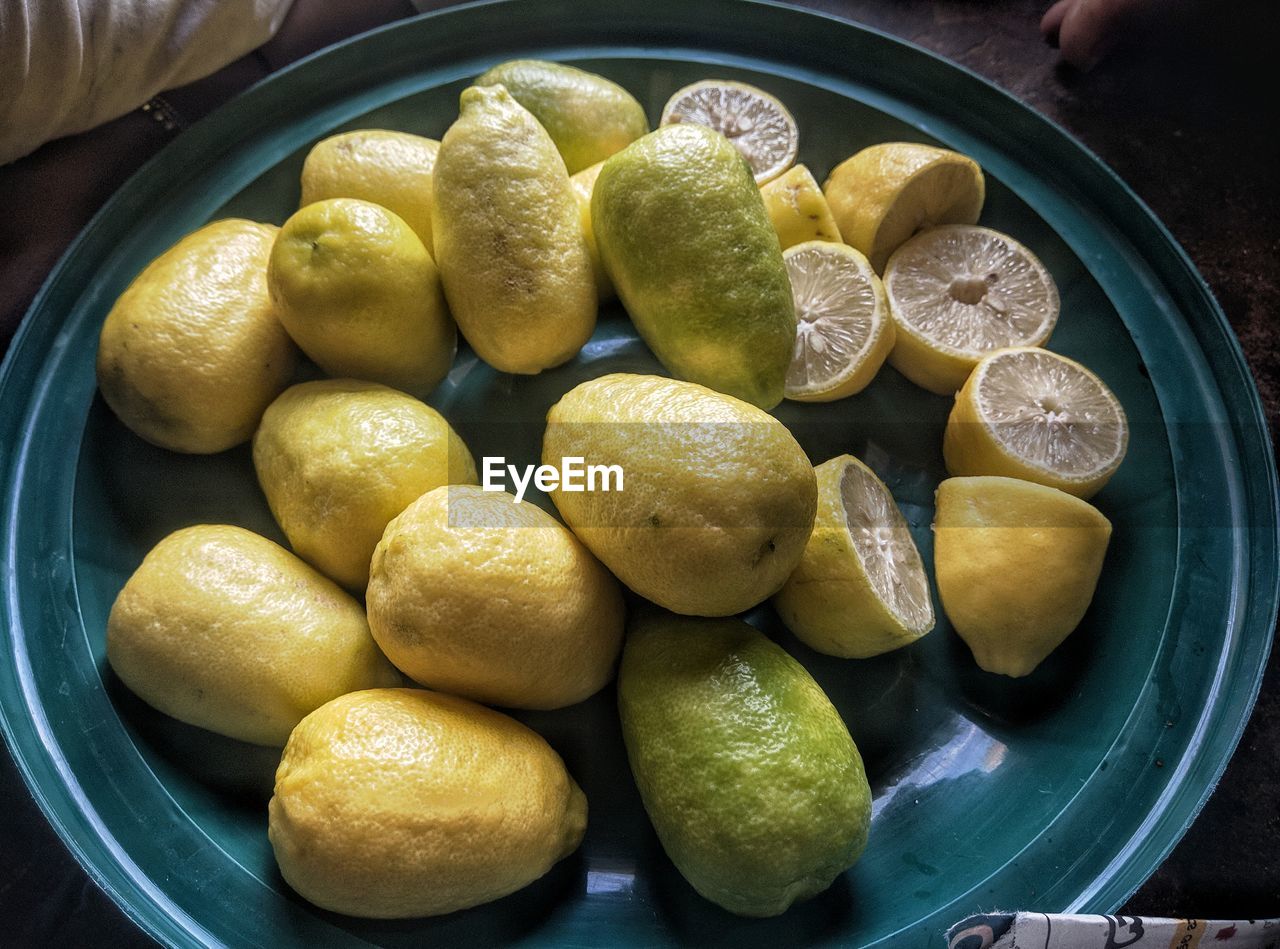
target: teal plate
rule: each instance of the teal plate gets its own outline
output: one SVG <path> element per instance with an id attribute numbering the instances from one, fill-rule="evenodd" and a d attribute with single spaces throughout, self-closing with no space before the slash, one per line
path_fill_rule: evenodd
<path id="1" fill-rule="evenodd" d="M 1164 858 L 1198 811 L 1232 753 L 1255 696 L 1273 630 L 1277 597 L 1277 500 L 1274 464 L 1262 412 L 1238 345 L 1201 279 L 1170 236 L 1120 181 L 1058 128 L 975 76 L 886 36 L 814 14 L 742 0 L 524 0 L 451 9 L 356 38 L 272 77 L 181 136 L 123 187 L 76 241 L 39 295 L 5 363 L 1 380 L 5 659 L 0 665 L 0 708 L 5 736 L 37 801 L 88 872 L 144 929 L 167 944 L 412 945 L 813 944 L 931 946 L 954 919 L 981 910 L 1112 911 Z M 865 756 L 876 800 L 866 856 L 825 894 L 771 921 L 737 919 L 697 897 L 665 857 L 641 809 L 621 748 L 611 688 L 571 710 L 522 716 L 558 749 L 590 798 L 591 822 L 582 849 L 527 889 L 490 905 L 436 919 L 373 923 L 313 909 L 282 883 L 267 843 L 265 800 L 276 753 L 219 739 L 156 715 L 120 686 L 104 663 L 104 620 L 115 594 L 151 544 L 178 525 L 229 520 L 276 536 L 243 449 L 210 458 L 179 457 L 148 447 L 121 427 L 95 394 L 93 365 L 98 328 L 114 298 L 149 260 L 208 219 L 234 214 L 280 223 L 296 205 L 300 163 L 312 142 L 338 129 L 381 125 L 440 137 L 456 113 L 457 93 L 490 63 L 518 55 L 571 61 L 619 80 L 655 115 L 671 92 L 691 80 L 720 76 L 756 82 L 785 101 L 801 126 L 801 156 L 818 177 L 863 145 L 889 139 L 935 140 L 976 157 L 990 176 L 983 222 L 1017 236 L 1043 260 L 1062 289 L 1062 318 L 1051 347 L 1091 366 L 1117 392 L 1133 424 L 1130 456 L 1096 502 L 1117 528 L 1096 599 L 1082 626 L 1029 680 L 1013 681 L 980 672 L 946 622 L 914 646 L 872 661 L 837 661 L 805 650 L 764 607 L 751 617 L 808 666 L 842 712 Z M 815 462 L 852 450 L 892 487 L 926 555 L 946 404 L 886 369 L 867 392 L 833 405 L 780 407 Z M 577 381 L 608 371 L 658 369 L 615 306 L 573 364 L 532 379 L 498 375 L 465 351 L 432 401 L 453 420 L 476 453 L 533 461 L 546 408 Z"/>

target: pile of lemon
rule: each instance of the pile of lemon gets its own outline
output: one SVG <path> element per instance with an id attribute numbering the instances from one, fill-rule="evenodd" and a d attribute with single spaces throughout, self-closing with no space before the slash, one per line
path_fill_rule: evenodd
<path id="1" fill-rule="evenodd" d="M 440 914 L 495 899 L 532 882 L 582 841 L 587 801 L 555 752 L 533 731 L 489 706 L 552 710 L 582 701 L 617 677 L 620 721 L 636 783 L 659 837 L 677 867 L 703 896 L 741 915 L 773 915 L 825 888 L 858 858 L 867 841 L 871 794 L 859 755 L 840 715 L 798 661 L 735 616 L 769 599 L 796 636 L 826 654 L 864 658 L 912 643 L 936 625 L 927 570 L 891 493 L 866 464 L 847 454 L 814 465 L 770 410 L 782 400 L 831 401 L 862 391 L 886 362 L 921 387 L 956 398 L 942 448 L 951 475 L 937 490 L 935 570 L 941 606 L 984 670 L 1025 676 L 1077 626 L 1094 593 L 1111 525 L 1088 501 L 1118 468 L 1127 446 L 1125 414 L 1105 383 L 1083 366 L 1043 348 L 1059 316 L 1058 292 L 1045 266 L 1014 238 L 977 225 L 985 197 L 983 172 L 969 157 L 921 143 L 873 144 L 837 166 L 821 188 L 798 158 L 797 124 L 780 101 L 755 87 L 713 79 L 677 91 L 651 133 L 641 104 L 609 79 L 550 62 L 517 61 L 495 66 L 462 94 L 460 115 L 440 142 L 388 130 L 348 131 L 315 144 L 302 171 L 302 207 L 281 226 L 220 220 L 185 238 L 146 268 L 115 304 L 102 330 L 97 366 L 102 395 L 127 426 L 152 443 L 182 453 L 216 453 L 250 439 L 260 487 L 293 551 L 233 525 L 192 525 L 160 541 L 120 591 L 107 623 L 107 659 L 124 683 L 159 711 L 237 739 L 284 748 L 269 809 L 269 836 L 284 878 L 309 901 L 339 912 L 380 918 Z M 451 370 L 459 331 L 477 355 L 501 372 L 535 374 L 571 361 L 592 335 L 600 302 L 615 295 L 671 377 L 611 373 L 576 385 L 547 414 L 543 462 L 576 456 L 625 471 L 624 491 L 550 491 L 560 518 L 477 484 L 476 460 L 445 418 L 422 401 Z"/>

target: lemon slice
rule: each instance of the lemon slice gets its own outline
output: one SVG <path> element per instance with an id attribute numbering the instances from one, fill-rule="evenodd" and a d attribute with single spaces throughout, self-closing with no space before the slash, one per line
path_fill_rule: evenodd
<path id="1" fill-rule="evenodd" d="M 772 600 L 782 619 L 798 638 L 822 653 L 864 659 L 914 642 L 934 627 L 935 617 L 922 559 L 890 491 L 865 464 L 850 455 L 841 455 L 817 466 L 818 510 L 815 525 L 798 567 Z"/>
<path id="2" fill-rule="evenodd" d="M 944 433 L 944 455 L 949 473 L 958 476 L 995 475 L 1033 481 L 1087 500 L 1103 487 L 1121 463 L 1127 449 L 1128 427 L 1125 412 L 1114 395 L 1096 375 L 1077 362 L 1040 348 L 1018 348 L 1000 351 L 983 359 L 960 390 Z"/>
<path id="3" fill-rule="evenodd" d="M 884 285 L 897 331 L 895 347 L 888 362 L 919 386 L 942 395 L 956 392 L 982 356 L 1001 348 L 1042 345 L 1050 336 L 1059 315 L 1059 296 L 1053 279 L 1033 253 L 1012 238 L 986 227 L 955 225 L 934 228 L 917 235 L 893 254 L 884 272 Z"/>
<path id="4" fill-rule="evenodd" d="M 780 176 L 762 186 L 761 193 L 768 214 L 783 250 L 806 241 L 819 240 L 841 242 L 841 236 L 825 198 L 808 168 L 802 164 L 797 164 Z"/>
<path id="5" fill-rule="evenodd" d="M 689 122 L 708 127 L 726 136 L 745 157 L 752 170 L 757 184 L 764 184 L 781 174 L 794 164 L 798 151 L 798 130 L 794 118 L 780 101 L 757 87 L 738 82 L 723 80 L 704 80 L 679 89 L 666 103 L 660 119 L 660 125 Z"/>
<path id="6" fill-rule="evenodd" d="M 792 360 L 785 379 L 785 397 L 800 401 L 830 401 L 854 394 L 867 386 L 881 367 L 894 345 L 895 332 L 881 283 L 864 255 L 846 245 L 814 240 L 799 244 L 784 251 L 783 257 L 790 279 L 797 318 L 797 329 Z"/>
<path id="7" fill-rule="evenodd" d="M 942 224 L 973 224 L 978 220 L 985 198 L 985 181 L 979 164 L 961 153 L 917 143 L 889 142 L 867 147 L 833 169 L 823 189 L 844 240 L 867 255 L 878 272 L 882 272 L 890 255 L 918 231 Z"/>

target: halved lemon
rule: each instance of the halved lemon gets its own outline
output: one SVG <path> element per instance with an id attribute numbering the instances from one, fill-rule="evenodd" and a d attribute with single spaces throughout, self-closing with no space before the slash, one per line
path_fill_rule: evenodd
<path id="1" fill-rule="evenodd" d="M 819 652 L 850 658 L 866 658 L 904 646 L 932 630 L 935 620 L 927 577 L 909 528 L 889 490 L 867 466 L 851 455 L 841 455 L 817 466 L 818 510 L 815 525 L 798 567 L 772 600 L 781 618 L 797 637 Z"/>
<path id="2" fill-rule="evenodd" d="M 816 240 L 789 247 L 783 254 L 791 284 L 797 319 L 797 330 L 793 355 L 785 381 L 785 398 L 801 401 L 830 401 L 851 395 L 868 386 L 894 346 L 895 331 L 881 283 L 864 255 L 846 245 Z"/>
<path id="3" fill-rule="evenodd" d="M 940 483 L 935 494 L 934 563 L 938 594 L 944 612 L 983 670 L 1013 677 L 1028 676 L 1080 623 L 1095 593 L 1112 529 L 1109 520 L 1088 502 L 1051 487 L 1018 479 L 994 476 L 949 478 Z"/>
<path id="4" fill-rule="evenodd" d="M 993 475 L 1017 478 L 1053 487 L 1083 499 L 1089 499 L 1108 482 L 1127 451 L 1128 427 L 1124 410 L 1110 389 L 1091 371 L 1069 358 L 1041 349 L 1025 347 L 999 351 L 983 358 L 958 394 L 944 433 L 944 456 L 948 471 L 955 476 Z"/>
<path id="5" fill-rule="evenodd" d="M 982 356 L 1001 348 L 1041 345 L 1049 338 L 1059 315 L 1059 295 L 1052 277 L 1033 253 L 1014 239 L 989 228 L 965 225 L 935 227 L 914 237 L 893 254 L 884 272 L 884 284 L 898 336 L 888 362 L 918 385 L 936 393 L 950 394 L 958 390 Z"/>
<path id="6" fill-rule="evenodd" d="M 725 80 L 704 80 L 681 88 L 666 103 L 660 118 L 660 125 L 690 122 L 708 127 L 726 136 L 744 156 L 751 168 L 757 184 L 764 184 L 781 174 L 794 164 L 798 151 L 798 130 L 794 118 L 779 100 L 759 88 L 743 83 Z"/>
<path id="7" fill-rule="evenodd" d="M 985 198 L 985 180 L 980 167 L 973 160 L 957 152 L 919 143 L 887 142 L 863 149 L 836 167 L 825 182 L 823 190 L 844 240 L 867 255 L 878 273 L 882 273 L 890 255 L 917 232 L 941 224 L 973 224 L 978 220 Z"/>

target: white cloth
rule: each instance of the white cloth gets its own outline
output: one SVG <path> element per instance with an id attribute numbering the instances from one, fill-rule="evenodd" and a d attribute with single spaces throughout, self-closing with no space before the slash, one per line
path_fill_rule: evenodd
<path id="1" fill-rule="evenodd" d="M 133 110 L 157 94 L 204 77 L 268 41 L 277 30 L 294 0 L 0 0 L 0 166 L 27 154 L 48 140 L 88 129 Z"/>
<path id="2" fill-rule="evenodd" d="M 1019 912 L 987 914 L 969 917 L 952 926 L 947 935 L 947 949 L 1210 949 L 1280 949 L 1280 919 L 1226 920 L 1182 919 L 1125 916 L 1077 915 Z"/>

